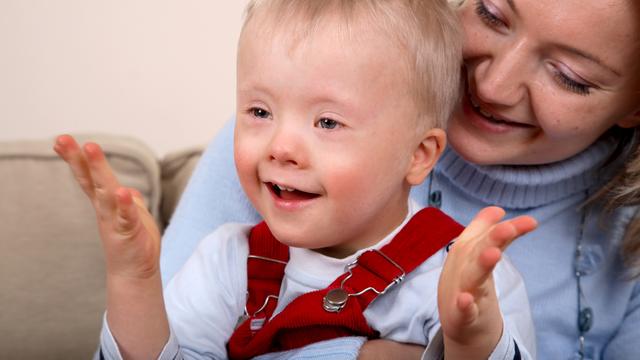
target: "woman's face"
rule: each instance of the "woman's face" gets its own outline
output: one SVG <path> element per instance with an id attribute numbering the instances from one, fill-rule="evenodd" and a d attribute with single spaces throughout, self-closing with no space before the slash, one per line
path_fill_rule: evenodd
<path id="1" fill-rule="evenodd" d="M 608 129 L 615 125 L 630 127 L 640 124 L 640 5 L 634 0 L 467 0 L 459 9 L 465 33 L 464 55 L 466 71 L 466 89 L 462 109 L 450 123 L 448 134 L 451 145 L 467 160 L 481 164 L 540 164 L 563 160 L 584 150 Z"/>

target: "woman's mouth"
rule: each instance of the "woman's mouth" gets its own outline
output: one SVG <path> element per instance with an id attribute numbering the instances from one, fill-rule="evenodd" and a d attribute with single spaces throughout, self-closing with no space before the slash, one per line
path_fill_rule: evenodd
<path id="1" fill-rule="evenodd" d="M 490 111 L 485 108 L 467 91 L 463 104 L 464 116 L 473 124 L 480 129 L 496 133 L 503 133 L 518 129 L 530 129 L 535 128 L 535 126 L 505 118 Z"/>

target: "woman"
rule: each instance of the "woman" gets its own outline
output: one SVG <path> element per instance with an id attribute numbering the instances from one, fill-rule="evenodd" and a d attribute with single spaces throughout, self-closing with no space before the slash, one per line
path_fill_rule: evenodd
<path id="1" fill-rule="evenodd" d="M 633 0 L 468 0 L 458 8 L 465 34 L 465 92 L 460 113 L 451 121 L 448 130 L 450 148 L 439 163 L 433 176 L 411 194 L 420 204 L 438 206 L 465 225 L 480 208 L 490 205 L 502 206 L 511 217 L 525 213 L 539 220 L 538 230 L 517 240 L 506 252 L 523 275 L 529 293 L 537 334 L 538 352 L 540 359 L 635 359 L 640 352 L 640 286 L 635 276 L 640 268 L 640 233 L 634 205 L 640 196 L 637 179 L 640 168 L 636 156 L 640 115 L 640 4 Z M 242 192 L 235 176 L 232 155 L 232 128 L 229 124 L 210 146 L 200 163 L 165 235 L 161 262 L 166 282 L 186 259 L 199 239 L 225 221 L 248 222 L 259 220 Z"/>

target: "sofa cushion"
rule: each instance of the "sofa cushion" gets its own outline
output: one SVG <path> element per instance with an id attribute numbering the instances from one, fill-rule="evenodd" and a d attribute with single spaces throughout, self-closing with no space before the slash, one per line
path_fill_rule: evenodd
<path id="1" fill-rule="evenodd" d="M 200 146 L 180 151 L 177 151 L 166 155 L 161 162 L 161 173 L 162 195 L 160 210 L 160 217 L 163 227 L 167 225 L 183 191 L 186 186 L 195 167 L 202 154 L 204 147 Z"/>
<path id="2" fill-rule="evenodd" d="M 94 212 L 89 201 L 76 184 L 67 166 L 52 150 L 53 138 L 40 141 L 0 142 L 0 252 L 3 256 L 0 267 L 0 359 L 89 359 L 96 348 L 105 304 L 104 264 L 100 240 L 97 232 Z M 158 217 L 160 202 L 160 171 L 155 155 L 147 146 L 133 139 L 119 136 L 100 135 L 96 136 L 76 136 L 81 143 L 90 139 L 102 146 L 110 163 L 123 185 L 136 188 L 143 194 L 152 213 Z"/>

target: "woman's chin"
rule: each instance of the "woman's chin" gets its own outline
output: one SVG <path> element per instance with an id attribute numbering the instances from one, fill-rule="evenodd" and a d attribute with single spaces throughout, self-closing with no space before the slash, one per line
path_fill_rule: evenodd
<path id="1" fill-rule="evenodd" d="M 491 144 L 475 144 L 479 142 L 474 139 L 469 139 L 466 137 L 462 137 L 458 138 L 454 136 L 449 136 L 448 141 L 448 145 L 461 157 L 468 162 L 480 165 L 494 165 L 503 163 L 497 153 L 496 148 Z"/>

